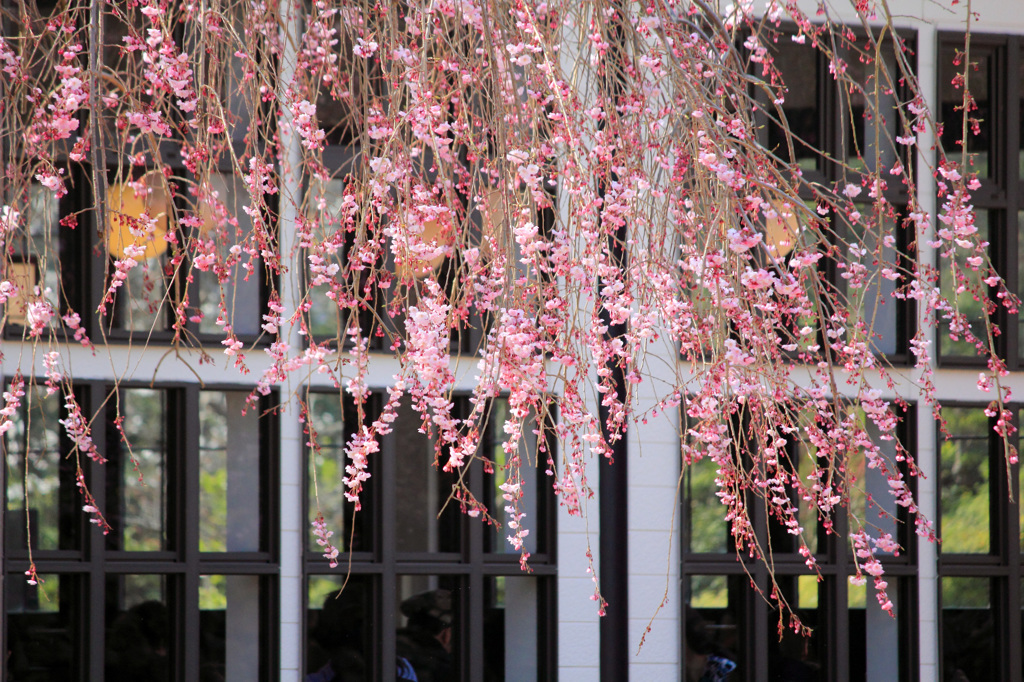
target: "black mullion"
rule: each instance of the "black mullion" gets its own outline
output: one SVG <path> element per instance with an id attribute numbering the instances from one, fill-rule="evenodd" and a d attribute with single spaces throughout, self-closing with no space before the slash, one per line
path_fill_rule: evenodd
<path id="1" fill-rule="evenodd" d="M 268 682 L 280 678 L 280 615 L 279 610 L 280 598 L 278 586 L 278 582 L 274 577 L 276 570 L 274 574 L 261 577 L 259 597 L 260 601 L 259 610 L 261 623 L 259 628 L 260 650 L 259 674 L 261 682 Z"/>
<path id="2" fill-rule="evenodd" d="M 395 540 L 396 507 L 393 502 L 399 493 L 396 480 L 397 436 L 393 431 L 381 437 L 380 468 L 381 472 L 379 482 L 381 488 L 380 495 L 375 496 L 380 502 L 376 509 L 377 513 L 374 528 L 376 539 L 375 549 L 383 568 L 377 587 L 379 595 L 374 601 L 374 608 L 380 609 L 373 621 L 381 627 L 375 638 L 379 645 L 373 660 L 374 678 L 386 682 L 395 682 L 397 653 L 397 578 Z"/>
<path id="3" fill-rule="evenodd" d="M 1021 621 L 1021 607 L 1020 562 L 1018 557 L 1010 557 L 1009 575 L 1005 583 L 1005 600 L 1001 600 L 1005 607 L 1006 614 L 1002 616 L 1002 620 L 1005 624 L 1007 637 L 997 637 L 998 645 L 1005 647 L 1004 655 L 1000 656 L 1006 663 L 1008 670 L 1004 670 L 1004 678 L 1010 682 L 1020 682 L 1022 678 Z"/>
<path id="4" fill-rule="evenodd" d="M 464 546 L 467 551 L 466 557 L 470 567 L 468 579 L 468 599 L 461 600 L 468 609 L 468 618 L 459 624 L 460 638 L 463 644 L 461 658 L 464 666 L 468 663 L 468 669 L 465 667 L 461 680 L 482 680 L 484 676 L 484 580 L 482 572 L 484 545 L 484 529 L 491 529 L 489 525 L 482 523 L 469 523 L 469 517 L 462 513 Z M 470 490 L 475 494 L 484 490 L 484 474 L 481 466 L 472 466 L 468 472 Z M 465 399 L 459 401 L 464 415 L 467 405 Z"/>
<path id="5" fill-rule="evenodd" d="M 263 552 L 267 553 L 271 562 L 277 566 L 280 561 L 280 493 L 278 483 L 281 477 L 280 438 L 280 413 L 271 407 L 279 402 L 280 398 L 276 391 L 261 398 L 258 404 L 260 410 L 259 427 L 260 436 L 261 500 L 261 529 L 260 546 Z M 308 466 L 303 466 L 303 492 L 308 489 L 304 478 L 308 475 Z M 306 505 L 302 507 L 304 519 L 309 519 Z"/>
<path id="6" fill-rule="evenodd" d="M 557 580 L 554 576 L 546 578 L 537 578 L 539 585 L 538 593 L 539 597 L 537 630 L 539 659 L 538 663 L 539 673 L 539 682 L 557 682 L 558 658 L 558 643 Z"/>
<path id="7" fill-rule="evenodd" d="M 183 652 L 182 662 L 184 675 L 177 679 L 198 680 L 200 666 L 198 640 L 200 625 L 199 602 L 199 576 L 201 568 L 199 552 L 199 439 L 200 435 L 198 386 L 191 386 L 181 391 L 169 392 L 169 406 L 174 405 L 169 411 L 172 426 L 168 439 L 168 455 L 174 463 L 172 470 L 175 474 L 172 498 L 181 502 L 182 506 L 168 514 L 178 543 L 175 548 L 184 565 L 184 575 L 176 582 L 183 592 L 179 597 L 178 610 L 183 627 L 179 631 L 179 645 Z M 172 425 L 180 425 L 180 431 Z"/>
<path id="8" fill-rule="evenodd" d="M 1009 551 L 1007 533 L 1007 521 L 1010 491 L 1005 456 L 1001 439 L 994 431 L 996 420 L 991 416 L 988 421 L 989 427 L 988 435 L 989 455 L 989 514 L 990 554 L 994 554 L 1000 564 L 1005 564 Z"/>
<path id="9" fill-rule="evenodd" d="M 89 568 L 87 598 L 88 608 L 85 620 L 88 624 L 87 632 L 82 636 L 88 641 L 88 648 L 84 650 L 88 668 L 88 679 L 94 682 L 103 682 L 105 675 L 105 663 L 103 654 L 106 650 L 106 568 L 107 540 L 98 524 L 88 523 L 89 530 L 83 537 L 83 555 Z M 107 469 L 114 468 L 112 463 L 102 464 L 90 460 L 82 463 L 84 472 L 88 474 L 87 484 L 98 507 L 105 515 L 108 511 L 107 496 Z M 85 401 L 79 393 L 79 400 L 84 402 L 83 409 L 88 414 L 96 414 L 105 395 L 104 385 L 98 382 L 91 382 L 85 386 Z M 92 430 L 93 442 L 99 453 L 107 453 L 111 444 L 107 442 L 107 431 L 104 427 L 110 407 L 109 403 L 102 408 Z"/>
<path id="10" fill-rule="evenodd" d="M 825 613 L 822 619 L 825 624 L 825 638 L 822 654 L 825 658 L 825 667 L 833 672 L 830 678 L 838 682 L 848 682 L 850 678 L 849 643 L 848 580 L 841 574 L 819 584 L 819 595 L 824 592 L 824 600 L 819 599 L 819 605 L 823 600 L 825 607 Z"/>
<path id="11" fill-rule="evenodd" d="M 834 673 L 834 679 L 838 682 L 848 682 L 850 678 L 850 624 L 849 603 L 850 545 L 845 541 L 849 536 L 849 517 L 847 513 L 835 514 L 836 529 L 828 535 L 828 562 L 835 570 L 834 578 L 824 582 L 826 595 L 824 602 L 826 609 L 824 620 L 827 624 L 824 651 L 826 658 L 826 666 L 830 666 Z M 871 608 L 871 604 L 865 604 L 866 608 Z M 821 590 L 819 582 L 819 594 Z"/>
<path id="12" fill-rule="evenodd" d="M 913 364 L 910 349 L 910 341 L 917 333 L 917 303 L 913 298 L 907 297 L 903 299 L 891 301 L 896 307 L 897 331 L 897 357 L 903 365 Z M 912 272 L 915 259 L 911 252 L 912 241 L 917 239 L 913 232 L 900 226 L 905 217 L 906 206 L 904 205 L 898 215 L 895 231 L 898 271 Z M 913 158 L 917 158 L 916 153 Z"/>
<path id="13" fill-rule="evenodd" d="M 897 599 L 898 613 L 902 615 L 898 632 L 899 642 L 898 641 L 899 679 L 904 682 L 912 680 L 917 680 L 920 668 L 918 643 L 920 642 L 917 584 L 916 572 L 910 576 L 904 576 L 897 579 L 898 590 Z"/>
<path id="14" fill-rule="evenodd" d="M 767 679 L 769 669 L 768 638 L 774 636 L 774 632 L 764 625 L 768 624 L 769 603 L 763 598 L 744 599 L 745 611 L 745 617 L 748 624 L 746 642 L 746 660 L 751 661 L 752 665 L 747 666 L 747 682 L 760 682 Z M 767 570 L 762 566 L 758 566 L 751 572 L 752 577 L 762 594 L 768 593 L 768 577 Z"/>
<path id="15" fill-rule="evenodd" d="M 198 571 L 203 575 L 247 576 L 260 575 L 276 575 L 279 571 L 279 566 L 268 562 L 245 562 L 222 560 L 219 555 L 213 555 L 217 558 L 200 560 Z M 181 573 L 186 572 L 182 569 Z"/>

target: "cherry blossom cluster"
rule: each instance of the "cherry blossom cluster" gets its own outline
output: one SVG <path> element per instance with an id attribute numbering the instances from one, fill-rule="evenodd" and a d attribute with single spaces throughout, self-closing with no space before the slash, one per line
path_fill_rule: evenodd
<path id="1" fill-rule="evenodd" d="M 658 417 L 680 422 L 681 467 L 714 464 L 718 499 L 740 560 L 771 562 L 772 551 L 750 510 L 760 504 L 814 571 L 808 520 L 835 534 L 845 513 L 860 577 L 870 575 L 885 609 L 884 556 L 900 550 L 894 540 L 848 510 L 862 483 L 846 465 L 856 456 L 887 480 L 890 494 L 922 538 L 936 535 L 911 494 L 918 465 L 896 438 L 905 405 L 884 352 L 876 306 L 926 309 L 925 323 L 972 345 L 984 360 L 977 384 L 1012 461 L 1012 428 L 996 319 L 1019 308 L 976 225 L 977 172 L 957 150 L 938 150 L 938 164 L 916 146 L 920 134 L 936 129 L 883 3 L 853 2 L 868 35 L 859 37 L 834 22 L 827 7 L 810 16 L 793 3 L 740 1 L 715 15 L 703 2 L 578 3 L 571 0 L 404 3 L 392 13 L 347 0 L 234 3 L 230 18 L 200 4 L 149 2 L 102 6 L 123 35 L 102 37 L 78 7 L 0 40 L 12 159 L 5 170 L 0 237 L 8 248 L 34 225 L 28 187 L 36 183 L 58 198 L 79 187 L 97 206 L 82 212 L 91 225 L 109 226 L 112 182 L 138 188 L 148 170 L 161 171 L 168 193 L 166 235 L 152 216 L 115 216 L 134 241 L 115 254 L 101 234 L 62 220 L 40 257 L 55 259 L 62 239 L 82 241 L 109 264 L 106 293 L 93 318 L 84 319 L 51 291 L 19 292 L 13 280 L 0 283 L 0 295 L 26 300 L 25 342 L 47 345 L 43 377 L 25 379 L 66 391 L 64 428 L 78 452 L 102 462 L 71 386 L 67 348 L 103 336 L 115 323 L 115 301 L 156 245 L 167 254 L 147 275 L 154 299 L 167 301 L 176 345 L 211 362 L 204 320 L 214 319 L 220 349 L 244 376 L 247 354 L 262 358 L 249 403 L 317 373 L 357 404 L 344 474 L 345 503 L 359 509 L 361 493 L 403 400 L 411 403 L 436 446 L 436 465 L 459 475 L 451 497 L 465 513 L 502 525 L 525 565 L 529 522 L 522 511 L 525 433 L 559 446 L 534 460 L 570 514 L 585 515 L 594 463 L 612 459 L 617 441 Z M 787 77 L 775 60 L 781 43 L 823 56 L 835 91 L 856 94 L 879 143 L 857 146 L 842 160 L 786 128 Z M 498 434 L 507 455 L 503 510 L 491 510 L 468 489 L 466 467 L 492 464 L 481 453 L 486 434 Z M 908 347 L 920 403 L 935 410 L 930 335 L 917 329 Z M 252 339 L 231 316 L 243 285 L 267 294 Z M 912 180 L 924 170 L 935 175 L 941 208 L 929 215 Z M 320 513 L 313 529 L 332 566 L 340 554 Z M 379 410 L 369 398 L 378 366 L 394 379 Z M 967 136 L 978 129 L 967 79 L 959 76 Z M 798 148 L 830 171 L 826 183 L 794 160 Z M 212 189 L 216 173 L 238 177 L 233 197 Z M 468 415 L 454 410 L 456 386 L 470 394 Z M 493 425 L 492 403 L 508 400 L 505 423 Z M 639 395 L 660 395 L 655 409 L 640 408 Z M 81 476 L 87 511 L 102 520 Z M 313 320 L 337 319 L 326 339 Z M 937 251 L 938 263 L 923 261 L 923 245 Z M 286 20 L 294 10 L 303 18 L 298 33 Z M 315 426 L 303 415 L 315 451 Z M 106 70 L 85 68 L 95 57 Z"/>

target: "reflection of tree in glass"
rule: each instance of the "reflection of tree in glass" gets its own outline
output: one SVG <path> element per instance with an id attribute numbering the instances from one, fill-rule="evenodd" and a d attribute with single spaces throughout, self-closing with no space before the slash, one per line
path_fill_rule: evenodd
<path id="1" fill-rule="evenodd" d="M 951 437 L 941 444 L 941 519 L 942 551 L 949 553 L 986 553 L 989 549 L 989 420 L 981 408 L 944 408 L 941 413 Z"/>
<path id="2" fill-rule="evenodd" d="M 959 311 L 970 324 L 970 332 L 980 340 L 985 341 L 987 334 L 984 322 L 984 302 L 975 292 L 984 292 L 987 288 L 981 281 L 983 276 L 980 272 L 969 267 L 967 259 L 975 254 L 971 251 L 958 247 L 953 255 L 951 266 L 940 268 L 940 287 L 942 295 L 948 300 L 955 301 Z M 955 340 L 950 339 L 950 323 L 946 320 L 941 320 L 938 336 L 942 355 L 946 355 L 974 357 L 978 352 L 973 343 L 964 340 L 962 336 Z M 989 211 L 980 210 L 975 213 L 975 226 L 978 230 L 977 236 L 980 241 L 989 241 Z M 957 289 L 962 286 L 967 287 L 962 293 L 958 293 Z"/>
<path id="3" fill-rule="evenodd" d="M 228 435 L 227 418 L 227 402 L 223 393 L 202 392 L 200 396 L 200 532 L 200 551 L 227 551 L 223 530 L 227 524 L 227 472 L 226 451 Z"/>
<path id="4" fill-rule="evenodd" d="M 120 403 L 124 435 L 130 446 L 130 453 L 123 442 L 121 459 L 122 475 L 122 525 L 125 551 L 158 551 L 164 549 L 165 481 L 164 477 L 166 438 L 165 400 L 163 392 L 149 389 L 127 389 L 122 391 Z"/>
<path id="5" fill-rule="evenodd" d="M 727 526 L 722 517 L 722 506 L 717 496 L 718 488 L 715 483 L 717 467 L 712 460 L 703 459 L 686 467 L 684 482 L 686 490 L 685 498 L 687 502 L 687 536 L 689 543 L 688 551 L 700 553 L 725 552 L 727 548 Z"/>
<path id="6" fill-rule="evenodd" d="M 339 397 L 335 394 L 311 394 L 308 399 L 310 421 L 316 432 L 316 442 L 319 449 L 315 456 L 309 456 L 309 475 L 310 523 L 315 518 L 318 501 L 329 530 L 333 531 L 332 543 L 341 551 L 345 551 L 349 537 L 345 521 L 344 506 L 345 443 L 344 418 Z M 308 543 L 311 548 L 317 548 L 316 538 L 311 529 Z M 316 477 L 316 490 L 314 490 L 314 472 Z"/>
<path id="7" fill-rule="evenodd" d="M 23 524 L 27 497 L 32 526 L 33 547 L 41 549 L 56 549 L 60 548 L 59 519 L 60 460 L 59 415 L 59 396 L 46 396 L 45 391 L 38 388 L 29 388 L 10 429 L 5 436 L 6 455 L 7 509 L 17 513 Z M 19 537 L 24 538 L 25 527 L 17 528 Z"/>
<path id="8" fill-rule="evenodd" d="M 199 607 L 201 611 L 223 611 L 227 609 L 226 576 L 222 575 L 204 575 L 200 577 L 199 590 Z"/>

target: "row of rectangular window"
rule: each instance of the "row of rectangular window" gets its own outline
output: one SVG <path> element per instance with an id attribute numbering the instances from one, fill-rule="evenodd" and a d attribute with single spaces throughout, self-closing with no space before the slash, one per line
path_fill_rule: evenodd
<path id="1" fill-rule="evenodd" d="M 43 574 L 40 587 L 28 585 L 20 574 L 7 574 L 4 587 L 7 680 L 56 682 L 87 679 L 95 668 L 108 680 L 181 680 L 248 682 L 274 679 L 272 650 L 275 644 L 271 601 L 274 578 L 249 575 L 201 574 L 196 583 L 176 574 L 107 574 L 98 586 L 85 574 Z M 550 608 L 550 579 L 520 575 L 485 577 L 481 602 L 470 594 L 467 579 L 456 575 L 405 575 L 394 578 L 394 612 L 383 618 L 379 593 L 385 586 L 374 576 L 310 576 L 306 582 L 307 621 L 304 653 L 305 681 L 340 680 L 359 682 L 384 679 L 393 669 L 396 679 L 435 682 L 480 679 L 490 682 L 550 679 L 551 640 L 545 612 Z M 476 635 L 469 630 L 477 610 L 482 630 Z M 95 600 L 104 605 L 100 614 L 89 611 Z"/>

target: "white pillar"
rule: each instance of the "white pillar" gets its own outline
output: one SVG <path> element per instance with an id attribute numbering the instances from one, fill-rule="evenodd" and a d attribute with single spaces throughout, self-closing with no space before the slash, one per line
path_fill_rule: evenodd
<path id="1" fill-rule="evenodd" d="M 290 397 L 296 388 L 290 382 L 281 388 L 281 399 L 286 405 L 280 416 L 280 518 L 280 571 L 279 575 L 280 678 L 283 682 L 297 682 L 301 679 L 303 646 L 302 637 L 304 615 L 303 582 L 303 536 L 305 525 L 302 513 L 303 489 L 304 439 L 296 407 Z M 296 248 L 295 227 L 302 190 L 302 153 L 301 142 L 291 125 L 291 113 L 287 102 L 286 91 L 294 79 L 298 46 L 302 31 L 302 12 L 298 0 L 283 0 L 281 14 L 281 34 L 282 52 L 277 86 L 280 117 L 278 125 L 284 161 L 280 171 L 280 202 L 279 241 L 282 266 L 288 269 L 281 276 L 280 295 L 288 315 L 294 311 L 301 298 L 298 276 L 302 271 L 301 252 Z M 303 340 L 296 325 L 285 325 L 286 341 L 295 353 L 303 347 Z"/>
<path id="2" fill-rule="evenodd" d="M 938 679 L 939 671 L 938 651 L 937 584 L 937 545 L 919 537 L 918 542 L 918 587 L 919 675 L 921 680 Z M 919 403 L 917 413 L 917 463 L 927 478 L 918 478 L 917 483 L 919 508 L 931 520 L 937 524 L 938 511 L 936 484 L 939 470 L 936 426 L 929 407 Z M 930 128 L 925 133 L 918 135 L 916 149 L 926 157 L 919 159 L 916 181 L 921 208 L 933 218 L 926 235 L 918 235 L 917 243 L 918 255 L 920 264 L 935 265 L 935 250 L 927 245 L 934 237 L 934 219 L 937 211 L 936 188 L 931 169 L 935 161 L 933 149 L 935 137 Z M 939 56 L 936 30 L 931 25 L 922 25 L 917 33 L 918 77 L 921 93 L 934 117 L 938 111 L 937 66 Z M 918 326 L 927 340 L 931 341 L 929 348 L 934 363 L 937 357 L 936 332 L 934 324 L 928 324 L 932 313 L 918 305 Z"/>

